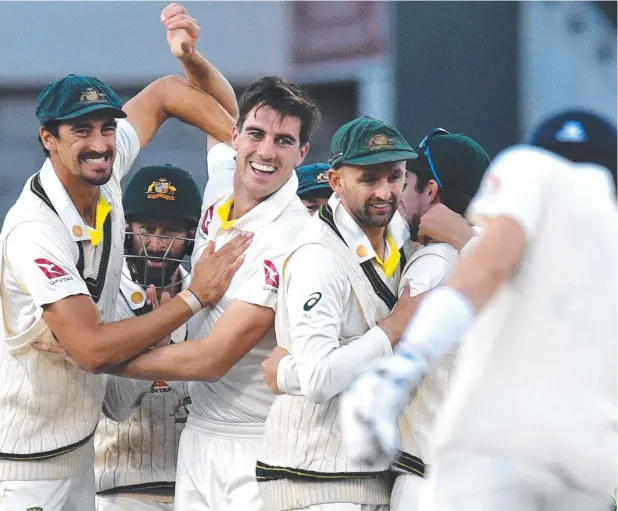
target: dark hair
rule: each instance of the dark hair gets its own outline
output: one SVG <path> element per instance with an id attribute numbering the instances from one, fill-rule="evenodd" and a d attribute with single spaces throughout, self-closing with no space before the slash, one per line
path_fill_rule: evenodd
<path id="1" fill-rule="evenodd" d="M 51 133 L 54 137 L 59 138 L 59 122 L 54 120 L 45 122 L 41 126 L 47 131 Z M 42 147 L 44 152 L 47 157 L 49 157 L 50 153 L 45 147 L 42 141 L 40 134 L 38 136 L 38 141 Z"/>
<path id="2" fill-rule="evenodd" d="M 248 114 L 254 107 L 268 106 L 277 112 L 283 117 L 297 117 L 301 120 L 300 141 L 301 146 L 308 142 L 313 130 L 320 120 L 320 114 L 317 106 L 300 87 L 283 78 L 276 76 L 266 76 L 252 83 L 244 92 L 239 101 L 239 116 L 236 127 L 241 130 Z"/>
<path id="3" fill-rule="evenodd" d="M 449 209 L 463 216 L 465 213 L 473 197 L 472 196 L 453 189 L 443 189 L 439 187 L 437 189 L 436 198 Z M 417 179 L 415 185 L 415 191 L 419 193 L 423 192 L 427 186 L 430 180 L 436 180 L 431 172 L 429 164 L 424 156 L 419 155 L 418 159 L 414 161 L 414 168 L 407 171 L 416 174 Z"/>

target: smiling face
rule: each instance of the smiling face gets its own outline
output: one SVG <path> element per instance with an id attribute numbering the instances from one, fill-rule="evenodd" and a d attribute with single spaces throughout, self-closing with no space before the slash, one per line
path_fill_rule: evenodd
<path id="1" fill-rule="evenodd" d="M 300 165 L 308 151 L 309 144 L 300 145 L 301 120 L 294 116 L 288 116 L 282 117 L 280 113 L 268 106 L 258 105 L 249 111 L 240 129 L 234 128 L 232 136 L 234 149 L 237 149 L 235 184 L 239 192 L 256 201 L 260 201 L 274 193 L 287 182 L 296 166 Z"/>
<path id="2" fill-rule="evenodd" d="M 335 171 L 329 171 L 329 177 L 332 188 L 339 195 L 344 206 L 361 227 L 386 227 L 397 210 L 404 183 L 405 161 L 400 161 L 364 166 L 356 166 L 344 164 Z"/>
<path id="3" fill-rule="evenodd" d="M 84 116 L 60 122 L 57 137 L 41 126 L 40 131 L 41 141 L 49 153 L 52 164 L 57 171 L 63 171 L 90 185 L 100 186 L 108 182 L 111 177 L 113 164 L 116 153 L 116 119 L 110 114 L 104 114 L 100 112 L 95 112 Z"/>

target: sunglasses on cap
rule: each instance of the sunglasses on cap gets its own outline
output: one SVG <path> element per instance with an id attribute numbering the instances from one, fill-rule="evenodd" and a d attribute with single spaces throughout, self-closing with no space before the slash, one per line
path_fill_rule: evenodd
<path id="1" fill-rule="evenodd" d="M 433 137 L 443 135 L 450 135 L 450 132 L 442 128 L 435 128 L 426 135 L 415 149 L 418 154 L 423 154 L 427 160 L 431 171 L 440 189 L 444 187 L 443 186 L 438 176 L 431 154 L 429 147 L 429 142 Z"/>

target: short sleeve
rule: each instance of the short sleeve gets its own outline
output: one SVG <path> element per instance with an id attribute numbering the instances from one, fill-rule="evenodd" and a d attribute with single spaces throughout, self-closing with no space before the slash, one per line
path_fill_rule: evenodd
<path id="1" fill-rule="evenodd" d="M 247 260 L 248 267 L 243 273 L 243 281 L 234 295 L 234 299 L 253 304 L 271 308 L 276 312 L 278 291 L 280 283 L 281 267 L 284 257 L 283 250 L 277 251 L 274 246 L 272 250 L 266 250 L 257 254 L 251 261 Z"/>
<path id="2" fill-rule="evenodd" d="M 114 163 L 114 171 L 118 181 L 122 180 L 128 173 L 133 165 L 140 151 L 141 147 L 140 141 L 137 133 L 128 120 L 124 119 L 119 119 L 117 123 L 116 136 L 116 157 Z"/>
<path id="3" fill-rule="evenodd" d="M 213 202 L 224 192 L 232 188 L 233 186 L 234 173 L 236 169 L 236 163 L 235 159 L 236 153 L 230 146 L 224 143 L 219 143 L 210 149 L 207 156 L 208 168 L 208 179 L 204 193 L 203 204 L 209 204 Z"/>
<path id="4" fill-rule="evenodd" d="M 69 296 L 81 294 L 90 295 L 87 287 L 77 270 L 71 249 L 58 234 L 54 235 L 54 230 L 47 224 L 40 222 L 27 222 L 17 225 L 6 239 L 4 249 L 5 264 L 17 287 L 31 296 L 34 303 L 37 307 L 57 302 Z"/>
<path id="5" fill-rule="evenodd" d="M 507 150 L 498 155 L 485 174 L 481 183 L 479 190 L 470 205 L 467 214 L 469 220 L 473 223 L 482 226 L 484 222 L 483 217 L 507 216 L 513 219 L 521 225 L 529 238 L 534 238 L 542 211 L 544 189 L 549 177 L 555 170 L 557 163 L 555 157 L 546 151 L 536 148 L 525 146 L 519 146 Z"/>

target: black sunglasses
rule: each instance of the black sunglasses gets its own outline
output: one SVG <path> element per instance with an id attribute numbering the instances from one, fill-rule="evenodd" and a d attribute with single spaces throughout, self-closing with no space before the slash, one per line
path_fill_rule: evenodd
<path id="1" fill-rule="evenodd" d="M 431 171 L 439 187 L 444 188 L 438 176 L 430 151 L 428 144 L 431 139 L 436 136 L 443 135 L 450 135 L 450 132 L 442 128 L 434 128 L 424 137 L 415 150 L 418 154 L 422 153 L 426 157 Z"/>

